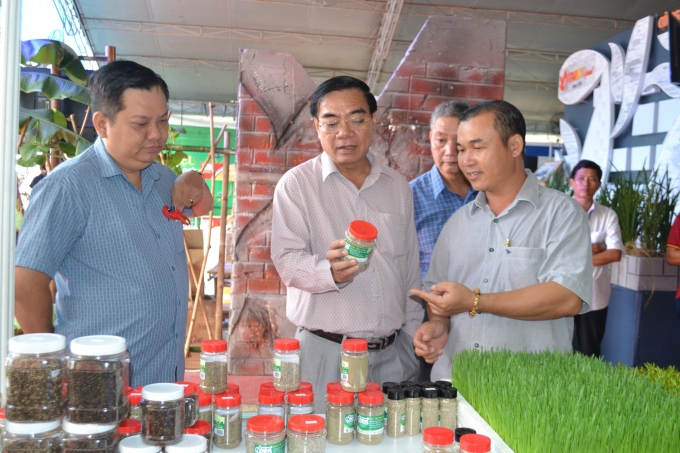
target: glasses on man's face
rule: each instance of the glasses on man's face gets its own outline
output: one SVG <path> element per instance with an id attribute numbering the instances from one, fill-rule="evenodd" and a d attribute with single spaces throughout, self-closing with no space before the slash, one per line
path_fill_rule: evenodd
<path id="1" fill-rule="evenodd" d="M 597 178 L 593 177 L 578 177 L 574 180 L 579 184 L 587 183 L 590 184 L 596 184 L 599 182 Z"/>
<path id="2" fill-rule="evenodd" d="M 346 123 L 350 130 L 357 132 L 366 129 L 371 119 L 370 117 L 366 117 L 362 118 L 358 117 L 353 117 L 349 119 L 344 121 L 342 121 L 333 119 L 333 120 L 324 121 L 318 120 L 319 126 L 322 131 L 327 134 L 337 134 L 340 132 L 343 123 Z"/>

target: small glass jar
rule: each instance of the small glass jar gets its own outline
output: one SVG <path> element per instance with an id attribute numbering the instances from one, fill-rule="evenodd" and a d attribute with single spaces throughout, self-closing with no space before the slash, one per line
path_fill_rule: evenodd
<path id="1" fill-rule="evenodd" d="M 310 414 L 314 414 L 313 402 L 314 404 L 314 394 L 297 391 L 297 392 L 287 394 L 287 412 L 288 416 Z"/>
<path id="2" fill-rule="evenodd" d="M 369 264 L 372 252 L 375 246 L 378 233 L 377 228 L 370 223 L 362 220 L 355 220 L 350 223 L 347 231 L 345 235 L 345 245 L 344 247 L 347 252 L 345 259 L 354 258 L 360 268 L 364 268 Z"/>
<path id="3" fill-rule="evenodd" d="M 477 434 L 466 434 L 460 437 L 460 449 L 461 453 L 489 453 L 491 450 L 491 441 L 489 437 L 483 435 Z"/>
<path id="4" fill-rule="evenodd" d="M 258 395 L 258 400 L 257 411 L 258 415 L 275 415 L 280 417 L 283 419 L 285 418 L 284 397 L 284 393 L 274 390 L 269 391 L 261 391 Z"/>
<path id="5" fill-rule="evenodd" d="M 199 367 L 200 365 L 200 390 L 209 394 L 218 394 L 226 391 L 228 383 L 228 361 L 227 342 L 223 340 L 205 340 L 201 342 L 201 349 Z"/>
<path id="6" fill-rule="evenodd" d="M 343 390 L 356 393 L 365 391 L 368 383 L 368 370 L 369 366 L 368 347 L 368 341 L 361 339 L 347 339 L 342 342 L 341 361 L 341 383 Z"/>
<path id="7" fill-rule="evenodd" d="M 440 387 L 438 392 L 439 400 L 439 426 L 447 428 L 453 431 L 456 429 L 457 415 L 457 389 L 454 387 Z"/>
<path id="8" fill-rule="evenodd" d="M 208 451 L 210 450 L 212 437 L 211 424 L 207 422 L 202 420 L 198 420 L 194 425 L 185 429 L 185 434 L 199 435 L 205 438 L 207 442 L 207 447 Z"/>
<path id="9" fill-rule="evenodd" d="M 454 433 L 450 429 L 441 427 L 429 427 L 423 431 L 423 441 L 421 451 L 421 453 L 452 453 L 454 450 L 453 441 L 454 443 Z"/>
<path id="10" fill-rule="evenodd" d="M 387 402 L 387 393 L 389 388 L 394 387 L 399 387 L 399 383 L 395 382 L 386 382 L 382 384 L 381 389 L 384 397 L 384 401 Z M 385 404 L 384 407 L 384 425 L 386 428 L 387 424 L 387 404 Z"/>
<path id="11" fill-rule="evenodd" d="M 199 435 L 189 434 L 185 434 L 178 443 L 164 447 L 164 453 L 207 453 L 209 450 L 207 441 L 205 437 Z"/>
<path id="12" fill-rule="evenodd" d="M 247 420 L 245 433 L 246 453 L 257 453 L 264 451 L 275 453 L 285 453 L 285 437 L 284 422 L 281 417 L 273 415 L 257 415 Z"/>
<path id="13" fill-rule="evenodd" d="M 130 403 L 129 418 L 141 420 L 141 408 L 142 390 L 143 386 L 138 386 L 131 391 L 129 395 L 129 405 Z"/>
<path id="14" fill-rule="evenodd" d="M 198 391 L 199 409 L 198 420 L 202 420 L 208 422 L 212 428 L 213 416 L 213 406 L 212 402 L 213 398 L 213 395 L 204 393 L 200 390 Z"/>
<path id="15" fill-rule="evenodd" d="M 292 392 L 298 390 L 300 383 L 300 344 L 299 340 L 292 338 L 279 338 L 274 341 L 273 367 L 274 385 L 275 389 L 282 392 Z"/>
<path id="16" fill-rule="evenodd" d="M 36 423 L 22 423 L 13 422 L 8 420 L 0 442 L 2 447 L 2 453 L 61 453 L 61 437 L 60 420 Z"/>
<path id="17" fill-rule="evenodd" d="M 422 408 L 421 423 L 421 430 L 423 433 L 426 428 L 433 427 L 437 427 L 439 419 L 439 406 L 438 389 L 435 387 L 428 387 L 421 390 L 421 404 Z"/>
<path id="18" fill-rule="evenodd" d="M 355 425 L 355 417 L 354 394 L 340 390 L 330 391 L 327 397 L 328 401 L 326 407 L 327 439 L 329 443 L 337 445 L 345 445 L 351 443 L 354 437 Z"/>
<path id="19" fill-rule="evenodd" d="M 316 415 L 308 415 L 292 415 L 288 422 L 288 451 L 292 453 L 325 453 L 326 436 L 325 421 L 323 417 Z"/>
<path id="20" fill-rule="evenodd" d="M 6 369 L 6 419 L 15 422 L 42 422 L 60 420 L 63 414 L 67 396 L 65 390 L 67 361 L 65 336 L 45 333 L 43 334 L 27 334 L 9 338 L 7 358 L 5 363 Z"/>
<path id="21" fill-rule="evenodd" d="M 386 432 L 388 436 L 396 438 L 403 437 L 405 433 L 406 411 L 405 393 L 403 388 L 395 387 L 388 389 L 387 410 L 387 425 Z"/>
<path id="22" fill-rule="evenodd" d="M 159 383 L 144 386 L 142 392 L 142 439 L 146 444 L 166 446 L 179 442 L 184 430 L 184 410 L 185 406 L 184 397 L 184 388 L 180 385 L 168 383 Z"/>
<path id="23" fill-rule="evenodd" d="M 122 438 L 118 445 L 118 449 L 119 453 L 158 453 L 162 450 L 162 446 L 149 445 L 143 442 L 140 435 L 132 436 L 123 439 Z"/>
<path id="24" fill-rule="evenodd" d="M 120 439 L 122 439 L 140 434 L 141 430 L 141 420 L 136 419 L 132 418 L 128 418 L 123 420 L 119 426 Z"/>
<path id="25" fill-rule="evenodd" d="M 418 387 L 410 387 L 404 389 L 406 405 L 405 414 L 406 417 L 405 422 L 405 434 L 411 436 L 416 435 L 420 433 L 421 400 L 421 389 Z"/>
<path id="26" fill-rule="evenodd" d="M 65 418 L 62 423 L 62 432 L 61 445 L 62 453 L 85 453 L 83 452 L 115 453 L 120 439 L 118 425 L 114 424 L 76 424 L 71 422 Z"/>
<path id="27" fill-rule="evenodd" d="M 129 406 L 128 392 L 129 384 L 129 367 L 130 361 L 126 346 L 126 341 L 123 337 L 104 335 L 96 335 L 77 338 L 70 342 L 70 356 L 68 362 L 68 402 L 66 414 L 72 423 L 85 424 L 109 424 L 118 423 L 128 416 Z"/>
<path id="28" fill-rule="evenodd" d="M 383 420 L 384 414 L 384 400 L 382 392 L 371 391 L 367 392 L 362 392 L 358 394 L 357 418 L 357 439 L 360 443 L 368 445 L 374 445 L 379 443 L 383 440 L 384 434 L 384 424 Z"/>
<path id="29" fill-rule="evenodd" d="M 199 408 L 198 395 L 198 386 L 193 383 L 181 381 L 175 384 L 182 386 L 184 390 L 184 401 L 185 405 L 184 416 L 185 416 L 184 423 L 184 428 L 193 426 L 198 419 Z"/>
<path id="30" fill-rule="evenodd" d="M 229 449 L 236 448 L 242 442 L 242 420 L 241 395 L 237 394 L 223 394 L 215 396 L 215 404 L 213 426 L 213 446 L 223 449 Z"/>
<path id="31" fill-rule="evenodd" d="M 454 453 L 459 453 L 460 451 L 460 439 L 463 435 L 470 434 L 476 434 L 476 430 L 472 429 L 473 428 L 459 427 L 461 428 L 456 428 L 454 431 Z"/>

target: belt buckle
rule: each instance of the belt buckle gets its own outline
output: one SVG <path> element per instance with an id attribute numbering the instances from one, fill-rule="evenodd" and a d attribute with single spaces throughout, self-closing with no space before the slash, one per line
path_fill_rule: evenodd
<path id="1" fill-rule="evenodd" d="M 367 340 L 368 342 L 368 349 L 371 350 L 381 350 L 385 348 L 386 346 L 385 344 L 386 338 L 381 338 L 383 339 L 375 340 Z"/>

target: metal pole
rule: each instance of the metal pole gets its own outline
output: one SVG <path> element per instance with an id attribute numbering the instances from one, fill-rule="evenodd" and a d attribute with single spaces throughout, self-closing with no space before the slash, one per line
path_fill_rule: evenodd
<path id="1" fill-rule="evenodd" d="M 3 362 L 7 354 L 8 341 L 13 335 L 15 287 L 14 283 L 16 231 L 15 216 L 16 205 L 15 201 L 17 180 L 16 169 L 16 162 L 19 115 L 20 40 L 21 0 L 3 0 L 0 10 L 0 59 L 3 63 L 0 69 L 0 148 L 1 152 L 0 157 L 0 274 L 0 358 Z M 6 371 L 4 366 L 0 366 L 0 389 L 2 389 L 2 406 L 5 406 Z"/>

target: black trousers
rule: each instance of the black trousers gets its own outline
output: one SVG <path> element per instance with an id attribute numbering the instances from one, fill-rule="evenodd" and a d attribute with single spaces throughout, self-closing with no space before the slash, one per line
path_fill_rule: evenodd
<path id="1" fill-rule="evenodd" d="M 600 345 L 604 336 L 608 309 L 606 308 L 574 316 L 574 322 L 575 336 L 578 343 L 575 349 L 585 355 L 600 357 Z"/>

